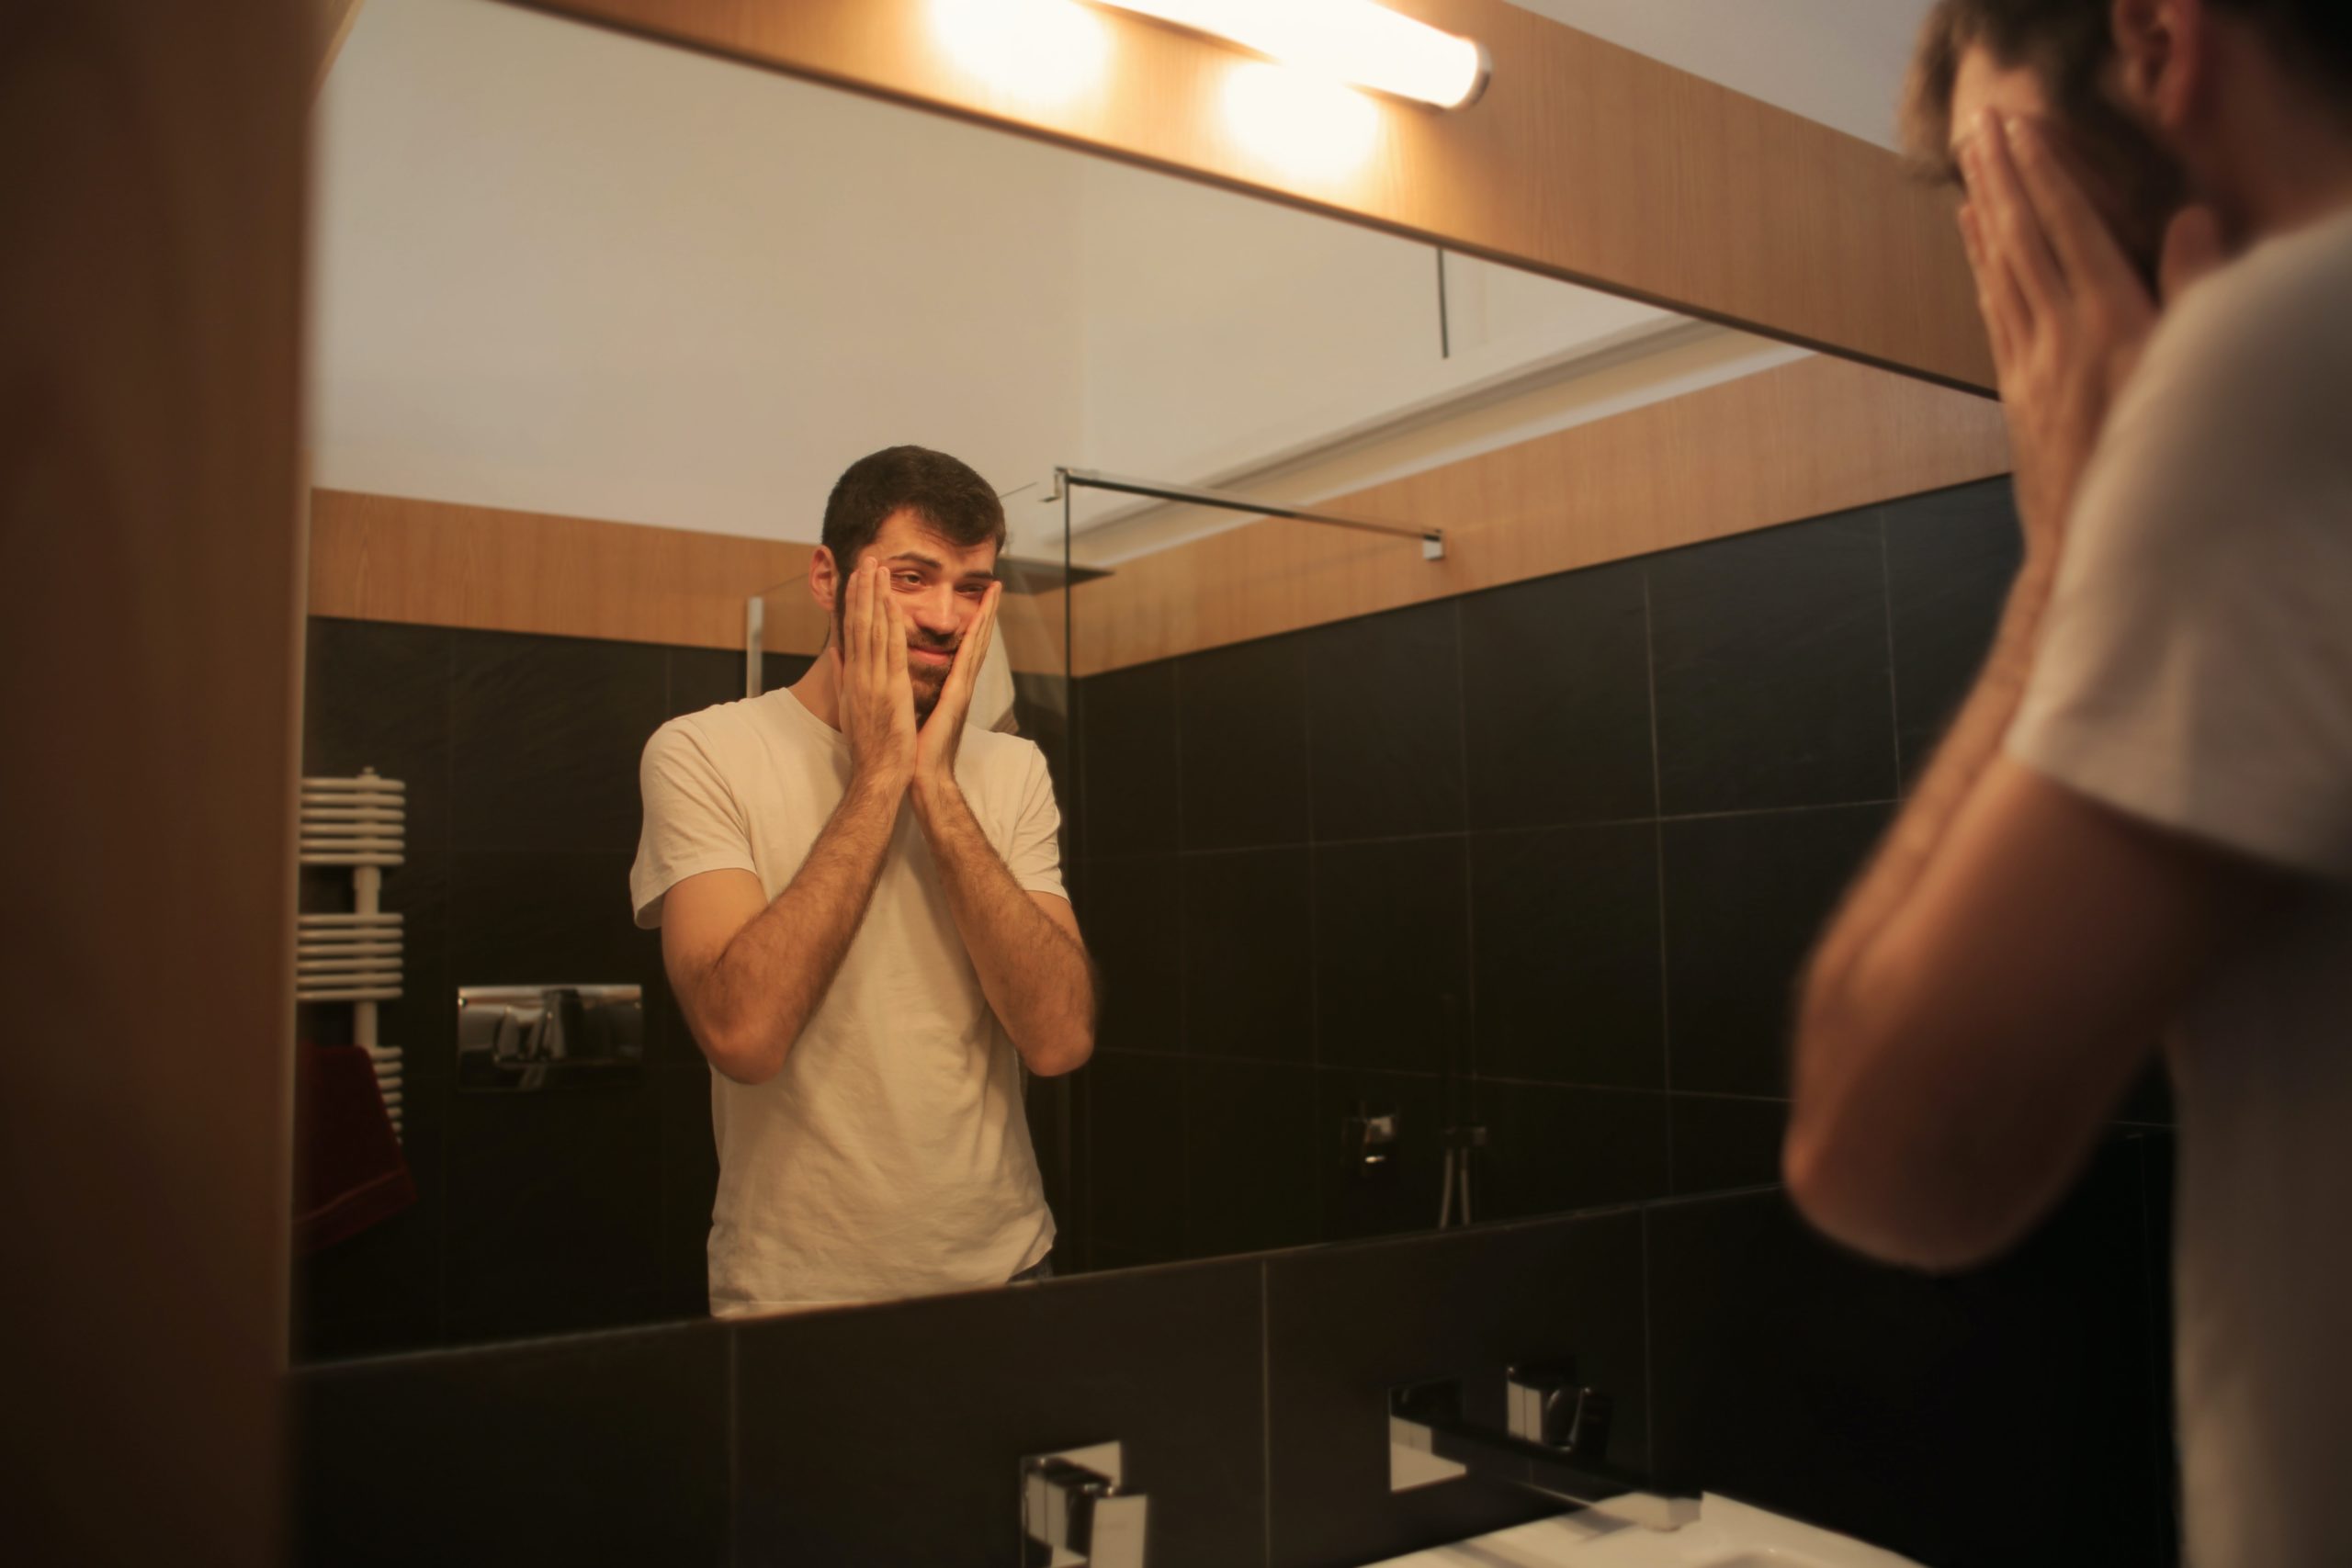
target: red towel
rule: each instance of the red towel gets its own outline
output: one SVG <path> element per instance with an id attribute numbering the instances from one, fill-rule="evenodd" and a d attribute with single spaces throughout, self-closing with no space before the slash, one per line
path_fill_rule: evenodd
<path id="1" fill-rule="evenodd" d="M 304 1043 L 297 1047 L 296 1090 L 294 1247 L 297 1256 L 307 1256 L 400 1213 L 416 1201 L 415 1188 L 390 1119 L 369 1055 L 358 1045 L 321 1047 Z"/>

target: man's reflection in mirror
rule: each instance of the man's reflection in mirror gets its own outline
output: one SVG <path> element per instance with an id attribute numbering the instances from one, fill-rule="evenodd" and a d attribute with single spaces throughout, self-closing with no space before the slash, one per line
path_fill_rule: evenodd
<path id="1" fill-rule="evenodd" d="M 1039 748 L 973 717 L 1002 590 L 995 570 L 1006 536 L 1003 508 L 982 477 L 952 456 L 905 445 L 858 460 L 831 491 L 808 585 L 831 622 L 828 645 L 797 684 L 672 720 L 650 739 L 641 762 L 643 828 L 630 887 L 638 924 L 661 928 L 665 968 L 695 1040 L 710 1064 L 719 1178 L 707 1251 L 711 1311 L 733 1315 L 918 1295 L 1035 1278 L 1056 1235 L 1023 1114 L 1020 1069 L 1049 1077 L 1076 1069 L 1092 1052 L 1095 986 L 1060 875 L 1056 796 Z"/>

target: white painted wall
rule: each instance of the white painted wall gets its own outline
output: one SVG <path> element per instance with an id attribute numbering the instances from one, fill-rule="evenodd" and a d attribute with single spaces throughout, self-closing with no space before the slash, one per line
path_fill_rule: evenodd
<path id="1" fill-rule="evenodd" d="M 1070 329 L 1078 259 L 1071 197 L 1083 160 L 1030 142 L 479 0 L 369 0 L 322 96 L 313 330 L 312 465 L 319 484 L 743 534 L 814 539 L 826 491 L 848 459 L 896 440 L 953 450 L 1007 487 L 1050 467 L 1080 421 L 1080 350 Z"/>

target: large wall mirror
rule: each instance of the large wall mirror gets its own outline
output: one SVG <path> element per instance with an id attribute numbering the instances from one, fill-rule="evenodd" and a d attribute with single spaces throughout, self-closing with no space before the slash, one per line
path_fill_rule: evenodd
<path id="1" fill-rule="evenodd" d="M 667 719 L 793 684 L 825 635 L 805 578 L 829 489 L 853 459 L 910 441 L 956 456 L 1001 496 L 1009 522 L 1003 726 L 1043 749 L 1062 815 L 1062 872 L 1104 985 L 1097 1054 L 1074 1075 L 1025 1081 L 1025 1123 L 1057 1229 L 1057 1275 L 1495 1221 L 1777 1180 L 1783 992 L 1815 922 L 1878 829 L 1967 674 L 2007 564 L 1998 414 L 1981 400 L 1229 191 L 491 0 L 367 0 L 320 96 L 309 423 L 314 536 L 302 756 L 326 851 L 304 866 L 305 1191 L 325 1204 L 372 1179 L 335 1136 L 337 1061 L 362 1061 L 396 1113 L 400 1180 L 310 1227 L 295 1272 L 297 1358 L 343 1357 L 700 1315 L 714 1189 L 713 1081 L 630 904 L 641 750 Z M 1230 101 L 1234 131 L 1299 160 L 1357 157 L 1370 99 L 1306 96 L 1272 71 Z"/>

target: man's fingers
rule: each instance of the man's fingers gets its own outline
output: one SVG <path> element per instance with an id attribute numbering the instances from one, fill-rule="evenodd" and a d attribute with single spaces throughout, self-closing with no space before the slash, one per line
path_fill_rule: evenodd
<path id="1" fill-rule="evenodd" d="M 870 657 L 870 625 L 871 601 L 869 573 L 862 564 L 852 570 L 848 581 L 847 607 L 843 628 L 844 646 L 849 659 L 862 666 Z"/>
<path id="2" fill-rule="evenodd" d="M 2024 348 L 2033 326 L 2034 316 L 2004 251 L 1996 243 L 1982 204 L 1973 199 L 1967 205 L 1962 234 L 1974 236 L 1973 265 L 1978 283 L 1980 306 L 1995 343 L 1996 363 L 2006 373 Z M 1980 160 L 1973 149 L 1968 155 L 1972 169 L 1980 166 Z"/>
<path id="3" fill-rule="evenodd" d="M 1968 143 L 1970 197 L 1983 224 L 1988 256 L 2001 264 L 2034 321 L 2051 314 L 2065 300 L 2066 286 L 2049 240 L 2028 197 L 2009 154 L 2006 136 L 1991 111 L 1984 112 Z"/>
<path id="4" fill-rule="evenodd" d="M 888 648 L 881 650 L 885 667 L 893 678 L 907 678 L 908 665 L 906 620 L 898 604 L 886 595 L 883 601 L 883 634 L 887 639 Z"/>
<path id="5" fill-rule="evenodd" d="M 2004 121 L 2007 135 L 2005 144 L 2030 205 L 2069 284 L 2078 293 L 2088 290 L 2145 301 L 2145 286 L 2074 176 L 2063 167 L 2044 131 L 2028 121 L 2013 117 Z"/>
<path id="6" fill-rule="evenodd" d="M 2006 313 L 1996 306 L 1991 280 L 1992 264 L 1986 255 L 1979 224 L 1972 206 L 1964 203 L 1959 210 L 1958 217 L 1967 257 L 1975 282 L 1977 304 L 1988 333 L 1997 374 L 2006 374 L 2010 355 L 2011 341 Z"/>
<path id="7" fill-rule="evenodd" d="M 991 642 L 1002 586 L 1001 582 L 992 582 L 985 592 L 980 610 L 960 641 L 957 653 L 948 679 L 950 684 L 959 684 L 966 694 L 973 689 Z"/>

